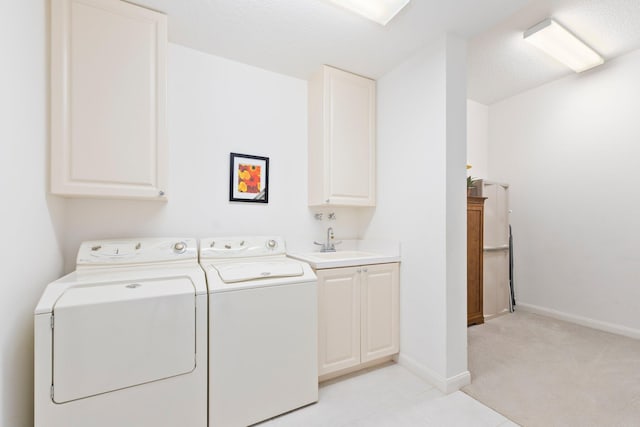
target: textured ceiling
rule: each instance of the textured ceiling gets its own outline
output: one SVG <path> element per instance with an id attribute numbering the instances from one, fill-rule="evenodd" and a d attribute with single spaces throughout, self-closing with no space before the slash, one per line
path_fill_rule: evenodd
<path id="1" fill-rule="evenodd" d="M 558 63 L 524 41 L 521 36 L 525 30 L 548 17 L 552 17 L 569 29 L 601 54 L 607 61 L 633 50 L 640 48 L 640 0 L 535 0 L 489 30 L 472 38 L 469 43 L 468 68 L 468 94 L 469 98 L 487 105 L 567 75 L 573 74 L 573 71 Z M 584 73 L 597 73 L 599 68 L 595 68 Z"/>
<path id="2" fill-rule="evenodd" d="M 377 79 L 421 47 L 447 32 L 470 38 L 506 18 L 527 2 L 527 0 L 412 0 L 385 28 L 323 0 L 131 0 L 133 2 L 168 14 L 170 41 L 227 58 L 296 77 L 306 79 L 324 63 Z"/>

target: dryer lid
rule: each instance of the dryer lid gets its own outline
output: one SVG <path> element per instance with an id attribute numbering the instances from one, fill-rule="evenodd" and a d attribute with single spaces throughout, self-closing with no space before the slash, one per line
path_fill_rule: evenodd
<path id="1" fill-rule="evenodd" d="M 254 261 L 250 262 L 238 262 L 214 265 L 214 267 L 218 272 L 222 280 L 226 283 L 233 283 L 258 279 L 284 277 L 289 277 L 302 276 L 304 272 L 302 265 L 300 263 L 292 261 Z"/>
<path id="2" fill-rule="evenodd" d="M 54 305 L 54 311 L 64 308 L 79 306 L 95 305 L 115 302 L 166 297 L 183 294 L 195 295 L 195 288 L 193 283 L 189 279 L 183 278 L 162 278 L 153 280 L 124 281 L 120 282 L 92 284 L 83 286 L 76 286 L 68 288 L 57 300 Z"/>
<path id="3" fill-rule="evenodd" d="M 119 282 L 89 286 L 80 286 L 67 289 L 54 305 L 52 322 L 53 336 L 52 366 L 53 370 L 53 400 L 58 404 L 192 372 L 195 366 L 195 289 L 193 284 L 186 276 L 134 282 Z"/>

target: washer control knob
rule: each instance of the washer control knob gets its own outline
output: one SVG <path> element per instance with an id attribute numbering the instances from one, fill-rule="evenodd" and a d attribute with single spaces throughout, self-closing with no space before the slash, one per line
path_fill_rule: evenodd
<path id="1" fill-rule="evenodd" d="M 179 253 L 183 253 L 186 251 L 187 247 L 186 243 L 184 242 L 178 242 L 174 244 L 173 248 L 175 252 Z"/>
<path id="2" fill-rule="evenodd" d="M 277 246 L 277 242 L 275 240 L 271 239 L 269 241 L 268 239 L 266 246 L 270 249 L 275 249 Z"/>

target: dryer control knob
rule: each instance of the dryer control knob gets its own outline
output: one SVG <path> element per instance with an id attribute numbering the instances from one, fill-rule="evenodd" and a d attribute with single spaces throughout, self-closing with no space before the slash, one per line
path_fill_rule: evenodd
<path id="1" fill-rule="evenodd" d="M 178 242 L 174 244 L 174 251 L 178 253 L 183 253 L 186 251 L 187 247 L 186 243 L 184 242 Z"/>
<path id="2" fill-rule="evenodd" d="M 267 241 L 267 247 L 270 249 L 275 249 L 277 246 L 277 242 L 274 240 L 272 239 Z"/>

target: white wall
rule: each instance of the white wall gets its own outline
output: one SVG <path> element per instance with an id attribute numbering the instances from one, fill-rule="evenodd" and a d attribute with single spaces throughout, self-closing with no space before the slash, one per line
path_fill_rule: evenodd
<path id="1" fill-rule="evenodd" d="M 595 326 L 640 337 L 640 317 L 638 313 L 640 294 L 638 235 L 640 228 L 640 199 L 638 187 L 640 148 L 640 92 L 638 82 L 640 71 L 640 51 L 635 51 L 588 72 L 570 76 L 492 105 L 489 110 L 489 125 L 491 173 L 493 179 L 510 183 L 511 220 L 514 228 L 516 297 L 518 303 Z"/>
<path id="2" fill-rule="evenodd" d="M 46 197 L 48 128 L 48 59 L 47 0 L 35 1 L 0 1 L 0 50 L 4 58 L 0 73 L 0 116 L 2 120 L 0 127 L 0 192 L 2 199 L 0 210 L 0 224 L 3 243 L 0 247 L 2 274 L 0 287 L 0 426 L 23 427 L 33 426 L 33 310 L 44 287 L 62 272 L 62 257 L 57 243 L 56 234 L 63 207 L 57 199 Z"/>
<path id="3" fill-rule="evenodd" d="M 466 145 L 467 130 L 466 125 L 467 94 L 466 41 L 458 37 L 448 36 L 445 41 L 446 55 L 445 71 L 446 81 L 445 101 L 446 105 L 446 202 L 444 206 L 446 210 L 446 298 L 445 302 L 446 310 L 446 376 L 448 383 L 447 391 L 454 390 L 469 383 L 470 379 L 467 369 L 467 237 L 466 160 L 467 156 Z"/>
<path id="4" fill-rule="evenodd" d="M 377 208 L 363 234 L 364 238 L 400 239 L 402 246 L 401 285 L 401 362 L 428 378 L 442 388 L 447 388 L 450 379 L 466 372 L 466 233 L 464 214 L 458 215 L 451 210 L 464 212 L 465 206 L 465 85 L 464 44 L 454 38 L 446 37 L 421 51 L 378 80 L 378 175 Z M 452 321 L 447 315 L 461 318 Z M 457 267 L 461 274 L 451 273 Z M 462 88 L 454 91 L 456 83 Z M 459 196 L 453 196 L 453 187 Z M 447 353 L 454 350 L 456 355 Z"/>
<path id="5" fill-rule="evenodd" d="M 467 100 L 467 163 L 473 166 L 467 173 L 475 178 L 491 179 L 489 175 L 489 131 L 488 127 L 489 117 L 488 119 L 489 109 L 487 106 L 472 100 Z"/>
<path id="6" fill-rule="evenodd" d="M 455 74 L 448 76 L 447 67 L 456 67 L 462 44 L 448 38 L 400 67 L 382 82 L 381 130 L 380 195 L 378 210 L 334 209 L 308 209 L 306 199 L 307 164 L 306 82 L 170 44 L 168 85 L 170 162 L 169 202 L 69 199 L 48 196 L 48 1 L 34 2 L 2 2 L 0 11 L 2 34 L 0 47 L 12 65 L 1 68 L 0 114 L 5 120 L 0 128 L 3 203 L 1 213 L 4 242 L 0 250 L 4 273 L 1 298 L 0 425 L 19 427 L 33 425 L 33 334 L 32 311 L 44 287 L 65 270 L 73 269 L 77 247 L 82 240 L 134 236 L 187 235 L 199 237 L 218 234 L 278 233 L 290 241 L 321 239 L 328 224 L 335 228 L 337 238 L 380 237 L 403 240 L 403 352 L 414 358 L 431 378 L 445 382 L 456 372 L 466 369 L 466 330 L 460 330 L 463 288 L 451 271 L 465 260 L 451 259 L 463 234 L 446 235 L 445 229 L 465 230 L 455 214 L 448 218 L 451 208 L 465 209 L 463 203 L 447 198 L 454 187 L 464 188 L 464 156 L 458 144 L 465 119 L 446 117 L 445 111 L 459 111 L 459 106 L 446 104 L 458 101 L 452 87 L 459 83 Z M 271 157 L 270 204 L 232 204 L 228 202 L 228 164 L 230 151 Z M 398 174 L 414 161 L 422 169 L 414 174 L 421 182 L 410 188 Z M 338 221 L 314 221 L 313 212 L 336 212 Z M 360 229 L 373 215 L 375 219 L 368 234 Z M 405 99 L 412 99 L 417 111 L 404 108 Z M 453 163 L 460 164 L 460 171 L 446 170 Z"/>
<path id="7" fill-rule="evenodd" d="M 73 269 L 77 248 L 82 240 L 121 237 L 174 235 L 200 237 L 240 234 L 281 234 L 289 241 L 300 240 L 304 241 L 321 240 L 328 225 L 334 226 L 336 239 L 356 238 L 359 232 L 357 210 L 344 208 L 310 210 L 307 206 L 307 82 L 203 53 L 170 43 L 168 58 L 168 119 L 170 158 L 169 202 L 76 199 L 68 200 L 66 208 L 65 244 L 65 269 Z M 269 204 L 232 203 L 228 201 L 230 151 L 270 157 Z M 315 221 L 312 213 L 317 211 L 336 212 L 337 221 Z"/>

